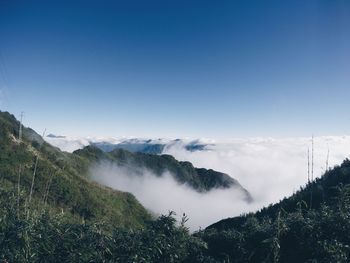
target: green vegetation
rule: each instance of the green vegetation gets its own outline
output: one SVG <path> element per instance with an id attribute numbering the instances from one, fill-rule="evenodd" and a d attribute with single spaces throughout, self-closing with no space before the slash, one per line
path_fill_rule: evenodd
<path id="1" fill-rule="evenodd" d="M 171 213 L 153 220 L 131 194 L 115 191 L 90 182 L 86 177 L 89 165 L 94 161 L 109 160 L 130 165 L 138 162 L 154 171 L 163 171 L 162 162 L 173 161 L 175 169 L 178 165 L 173 158 L 165 155 L 157 159 L 148 159 L 148 155 L 135 155 L 125 151 L 116 150 L 107 155 L 96 148 L 89 147 L 72 154 L 64 153 L 46 143 L 34 132 L 27 128 L 23 130 L 23 140 L 18 140 L 18 123 L 13 116 L 7 113 L 0 113 L 0 261 L 5 262 L 117 262 L 138 263 L 159 262 L 163 263 L 174 262 L 182 263 L 283 262 L 350 262 L 350 161 L 346 160 L 339 166 L 326 172 L 324 176 L 309 184 L 290 197 L 257 212 L 223 220 L 191 235 L 185 225 L 186 217 L 178 224 Z M 35 168 L 35 162 L 37 155 L 39 160 L 36 174 L 32 202 L 28 199 Z M 181 163 L 185 166 L 191 164 Z"/>
<path id="2" fill-rule="evenodd" d="M 20 205 L 17 204 L 17 197 L 12 193 L 0 188 L 0 262 L 55 262 L 59 263 L 64 262 L 161 262 L 202 262 L 205 258 L 202 252 L 206 245 L 200 239 L 190 236 L 187 229 L 183 224 L 176 226 L 172 214 L 160 217 L 156 220 L 146 222 L 142 229 L 131 230 L 126 228 L 115 228 L 111 231 L 105 231 L 105 225 L 96 223 L 72 223 L 62 214 L 53 215 L 42 209 L 28 207 L 25 202 L 25 193 L 21 194 Z"/>
<path id="3" fill-rule="evenodd" d="M 279 203 L 263 209 L 256 213 L 223 220 L 209 227 L 204 231 L 197 234 L 208 244 L 210 255 L 222 262 L 349 262 L 350 256 L 350 160 L 345 160 L 342 165 L 329 171 L 321 178 L 309 184 L 289 198 L 284 199 Z"/>
<path id="4" fill-rule="evenodd" d="M 73 222 L 63 213 L 50 213 L 44 208 L 28 206 L 26 199 L 27 194 L 23 191 L 18 204 L 16 194 L 0 187 L 0 257 L 3 262 L 141 262 L 217 263 L 238 262 L 348 262 L 350 254 L 350 161 L 346 160 L 341 166 L 327 172 L 325 176 L 301 190 L 290 198 L 286 199 L 275 205 L 256 213 L 221 221 L 191 236 L 185 226 L 186 217 L 177 225 L 171 213 L 156 220 L 146 222 L 143 228 L 133 229 L 115 227 L 108 231 L 104 223 Z M 318 190 L 314 192 L 313 199 L 315 203 L 312 210 L 309 205 L 311 189 L 321 189 L 323 185 L 323 191 L 329 193 L 318 199 Z M 288 206 L 289 211 L 284 209 L 286 204 L 295 204 L 294 208 Z"/>
<path id="5" fill-rule="evenodd" d="M 216 187 L 226 188 L 234 185 L 240 187 L 239 183 L 225 174 L 210 170 L 194 168 L 190 162 L 179 162 L 169 155 L 155 155 L 129 152 L 118 148 L 108 154 L 92 146 L 77 151 L 72 154 L 63 152 L 47 143 L 32 129 L 23 127 L 23 133 L 20 141 L 19 136 L 19 130 L 20 124 L 13 115 L 7 112 L 0 112 L 0 183 L 4 187 L 15 192 L 22 190 L 29 192 L 33 184 L 33 199 L 28 193 L 28 200 L 41 206 L 43 204 L 54 212 L 62 210 L 70 215 L 73 221 L 86 220 L 93 222 L 98 221 L 105 221 L 109 226 L 141 227 L 150 217 L 149 213 L 145 210 L 132 194 L 113 190 L 93 182 L 89 180 L 89 168 L 92 164 L 107 160 L 117 164 L 129 166 L 141 170 L 146 168 L 159 177 L 166 171 L 169 171 L 179 182 L 188 184 L 198 191 L 206 191 Z"/>
<path id="6" fill-rule="evenodd" d="M 90 161 L 80 156 L 62 152 L 58 149 L 44 142 L 41 137 L 32 130 L 28 128 L 23 128 L 23 135 L 21 140 L 19 140 L 19 129 L 20 123 L 16 120 L 14 116 L 6 112 L 0 112 L 0 185 L 16 194 L 18 189 L 27 191 L 29 200 L 29 194 L 33 179 L 36 158 L 38 158 L 38 163 L 35 175 L 33 187 L 33 198 L 31 202 L 41 206 L 45 205 L 54 212 L 63 210 L 73 220 L 78 222 L 84 220 L 93 222 L 98 221 L 105 221 L 111 226 L 142 227 L 145 221 L 151 217 L 132 194 L 113 190 L 109 188 L 101 186 L 88 180 L 86 173 Z"/>

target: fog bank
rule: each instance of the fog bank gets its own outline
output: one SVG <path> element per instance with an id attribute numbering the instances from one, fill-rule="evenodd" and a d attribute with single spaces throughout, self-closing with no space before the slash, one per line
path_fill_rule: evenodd
<path id="1" fill-rule="evenodd" d="M 184 160 L 192 162 L 194 166 L 214 169 L 228 174 L 238 180 L 252 195 L 254 199 L 260 203 L 265 205 L 276 202 L 286 196 L 289 196 L 307 182 L 308 156 L 307 152 L 309 147 L 310 157 L 310 171 L 311 169 L 311 155 L 312 149 L 311 142 L 311 138 L 290 138 L 284 139 L 262 138 L 253 138 L 251 139 L 238 139 L 223 141 L 210 142 L 204 151 L 196 151 L 192 152 L 188 151 L 180 144 L 170 147 L 165 148 L 164 153 L 173 155 L 177 160 Z M 342 162 L 345 158 L 349 157 L 350 151 L 350 136 L 341 137 L 329 136 L 327 137 L 314 137 L 314 178 L 319 177 L 325 172 L 328 152 L 329 150 L 328 167 L 332 167 Z M 203 144 L 207 140 L 202 140 Z"/>
<path id="2" fill-rule="evenodd" d="M 197 192 L 189 186 L 185 185 L 181 185 L 173 179 L 169 173 L 164 173 L 162 177 L 158 177 L 146 170 L 142 170 L 142 176 L 137 175 L 140 170 L 135 171 L 132 167 L 119 166 L 105 162 L 91 167 L 91 175 L 94 180 L 100 183 L 119 190 L 133 193 L 140 202 L 148 209 L 157 215 L 166 214 L 170 211 L 175 211 L 179 220 L 184 212 L 189 218 L 187 225 L 192 230 L 197 230 L 205 227 L 221 219 L 242 213 L 244 211 L 253 211 L 259 204 L 249 204 L 244 200 L 245 196 L 240 189 L 236 188 L 228 189 L 217 189 L 204 193 Z"/>

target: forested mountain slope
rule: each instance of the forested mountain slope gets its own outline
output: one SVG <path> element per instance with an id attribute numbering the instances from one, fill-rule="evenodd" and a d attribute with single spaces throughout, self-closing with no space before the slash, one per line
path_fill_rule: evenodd
<path id="1" fill-rule="evenodd" d="M 328 171 L 321 177 L 310 183 L 290 197 L 257 212 L 238 217 L 225 219 L 210 226 L 204 231 L 197 234 L 208 243 L 209 254 L 213 257 L 226 262 L 349 262 L 350 258 L 350 160 L 345 160 L 342 164 Z"/>
<path id="2" fill-rule="evenodd" d="M 131 152 L 121 149 L 116 149 L 110 152 L 105 152 L 94 146 L 88 146 L 84 148 L 76 151 L 73 154 L 96 163 L 110 162 L 117 165 L 128 168 L 130 172 L 130 176 L 135 175 L 142 176 L 143 172 L 146 170 L 157 176 L 163 176 L 167 171 L 179 183 L 188 185 L 198 192 L 206 192 L 216 188 L 227 189 L 233 187 L 242 191 L 244 193 L 246 201 L 253 201 L 248 191 L 241 186 L 238 181 L 226 174 L 209 169 L 200 168 L 196 168 L 189 162 L 180 162 L 170 155 L 158 155 L 135 152 Z"/>
<path id="3" fill-rule="evenodd" d="M 31 129 L 23 127 L 21 139 L 19 139 L 19 130 L 20 124 L 15 117 L 7 112 L 0 112 L 0 182 L 1 186 L 17 194 L 18 190 L 25 192 L 27 205 L 39 206 L 48 205 L 52 210 L 63 211 L 73 220 L 105 221 L 114 226 L 139 227 L 143 225 L 145 220 L 150 219 L 150 215 L 135 198 L 132 194 L 113 190 L 95 183 L 87 179 L 86 171 L 90 161 L 81 156 L 63 152 L 43 141 L 41 137 Z"/>

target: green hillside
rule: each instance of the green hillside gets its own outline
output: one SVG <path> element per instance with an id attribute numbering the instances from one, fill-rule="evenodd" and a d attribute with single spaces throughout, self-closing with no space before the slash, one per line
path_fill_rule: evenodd
<path id="1" fill-rule="evenodd" d="M 177 225 L 172 213 L 145 223 L 143 228 L 132 230 L 128 228 L 112 227 L 110 231 L 103 231 L 104 225 L 100 223 L 93 224 L 84 222 L 76 223 L 67 220 L 59 213 L 49 213 L 45 210 L 27 209 L 24 195 L 18 204 L 16 194 L 0 187 L 0 257 L 3 262 L 89 262 L 164 263 L 168 262 L 185 263 L 269 262 L 350 262 L 350 161 L 346 160 L 342 165 L 327 172 L 324 176 L 283 201 L 258 212 L 221 221 L 203 230 L 191 235 L 186 227 L 186 217 Z M 312 207 L 310 206 L 312 192 Z"/>
<path id="2" fill-rule="evenodd" d="M 28 205 L 35 206 L 47 206 L 54 211 L 64 211 L 71 220 L 104 221 L 113 226 L 139 227 L 143 225 L 146 220 L 150 219 L 149 214 L 135 198 L 132 194 L 113 190 L 90 181 L 86 177 L 86 171 L 90 161 L 80 156 L 63 152 L 44 142 L 42 138 L 30 128 L 23 128 L 22 140 L 19 140 L 19 123 L 14 116 L 6 112 L 0 112 L 0 183 L 1 187 L 8 189 L 14 193 L 18 193 L 18 188 L 25 194 Z M 30 193 L 36 161 L 37 165 L 31 198 Z"/>
<path id="3" fill-rule="evenodd" d="M 252 199 L 248 191 L 241 186 L 238 181 L 226 174 L 212 170 L 213 169 L 196 168 L 189 162 L 180 162 L 170 155 L 156 155 L 137 152 L 131 152 L 121 149 L 116 149 L 110 152 L 105 152 L 94 146 L 88 146 L 80 150 L 75 151 L 73 154 L 96 163 L 104 161 L 108 161 L 121 166 L 126 167 L 135 175 L 142 175 L 145 169 L 157 176 L 162 176 L 165 172 L 169 172 L 179 184 L 186 184 L 190 186 L 195 190 L 201 192 L 205 192 L 217 188 L 226 189 L 224 188 L 236 187 L 244 192 L 247 201 L 251 201 Z"/>
<path id="4" fill-rule="evenodd" d="M 328 171 L 320 178 L 302 188 L 290 197 L 257 212 L 223 220 L 191 235 L 186 227 L 186 216 L 177 224 L 172 213 L 152 220 L 146 211 L 131 194 L 115 191 L 90 182 L 87 178 L 90 164 L 106 160 L 125 165 L 139 164 L 138 168 L 147 167 L 160 176 L 167 166 L 173 172 L 188 166 L 196 171 L 191 164 L 178 162 L 167 155 L 154 159 L 147 155 L 133 154 L 126 151 L 117 150 L 107 154 L 94 147 L 88 147 L 71 154 L 62 152 L 46 143 L 32 130 L 27 128 L 23 129 L 23 138 L 20 142 L 18 131 L 19 124 L 10 113 L 0 113 L 0 261 L 5 262 L 121 262 L 134 263 L 165 262 L 190 263 L 275 262 L 350 262 L 350 161 L 346 160 L 340 165 Z M 205 191 L 210 184 L 195 179 L 195 172 L 188 177 L 199 185 L 197 191 Z M 33 192 L 33 197 L 30 202 L 30 191 L 35 165 L 37 155 L 38 163 Z"/>
<path id="5" fill-rule="evenodd" d="M 23 132 L 21 140 L 19 140 L 19 123 L 14 116 L 6 112 L 0 112 L 0 181 L 2 186 L 15 192 L 19 189 L 27 194 L 27 200 L 31 199 L 31 205 L 39 205 L 43 203 L 53 210 L 66 212 L 68 216 L 75 220 L 82 219 L 92 221 L 105 221 L 112 225 L 135 227 L 143 225 L 144 221 L 150 218 L 149 214 L 139 203 L 132 194 L 113 190 L 107 187 L 102 186 L 89 180 L 89 169 L 93 164 L 107 160 L 116 164 L 130 167 L 134 173 L 142 174 L 141 171 L 145 168 L 160 177 L 167 170 L 180 183 L 187 184 L 200 192 L 204 192 L 214 188 L 222 188 L 237 187 L 245 193 L 247 201 L 252 201 L 249 193 L 235 180 L 225 174 L 211 170 L 194 168 L 190 162 L 179 162 L 170 155 L 157 155 L 138 153 L 133 153 L 120 149 L 107 153 L 93 146 L 86 147 L 71 154 L 63 152 L 47 143 L 36 132 L 29 128 L 23 127 Z M 30 196 L 34 170 L 35 174 L 32 195 Z"/>
<path id="6" fill-rule="evenodd" d="M 309 184 L 293 195 L 256 213 L 249 214 L 238 217 L 226 219 L 209 226 L 206 230 L 198 234 L 208 245 L 210 256 L 224 262 L 349 262 L 350 258 L 350 160 L 345 160 L 342 165 L 328 171 L 320 178 Z"/>

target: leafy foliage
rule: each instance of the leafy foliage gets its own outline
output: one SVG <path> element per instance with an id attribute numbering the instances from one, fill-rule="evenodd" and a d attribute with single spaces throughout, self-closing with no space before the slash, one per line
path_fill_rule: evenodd
<path id="1" fill-rule="evenodd" d="M 87 159 L 76 155 L 63 152 L 56 148 L 44 142 L 42 138 L 32 130 L 28 128 L 23 128 L 23 133 L 22 140 L 19 140 L 18 134 L 20 123 L 16 120 L 14 116 L 6 112 L 0 112 L 0 186 L 15 193 L 20 189 L 29 192 L 33 179 L 36 158 L 38 158 L 38 164 L 36 172 L 33 190 L 33 203 L 39 206 L 45 206 L 54 211 L 65 211 L 72 221 L 78 221 L 85 220 L 93 222 L 100 221 L 105 221 L 109 227 L 118 226 L 122 226 L 134 228 L 141 227 L 145 222 L 151 218 L 149 214 L 136 199 L 132 194 L 113 190 L 102 186 L 88 180 L 86 172 L 90 161 Z"/>
<path id="2" fill-rule="evenodd" d="M 199 239 L 190 235 L 187 228 L 182 224 L 177 226 L 172 212 L 155 220 L 147 222 L 142 229 L 115 228 L 111 231 L 105 231 L 103 224 L 93 223 L 71 223 L 64 213 L 52 214 L 46 209 L 40 209 L 31 207 L 26 204 L 26 193 L 22 192 L 19 204 L 16 195 L 0 187 L 0 235 L 0 258 L 2 262 L 131 262 L 203 262 L 205 258 L 202 253 L 206 244 Z"/>

